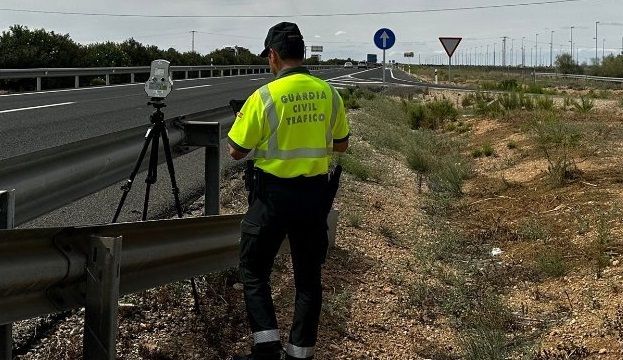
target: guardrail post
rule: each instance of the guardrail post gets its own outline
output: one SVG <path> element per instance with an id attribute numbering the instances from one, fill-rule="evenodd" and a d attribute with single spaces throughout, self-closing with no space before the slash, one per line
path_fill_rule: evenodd
<path id="1" fill-rule="evenodd" d="M 108 74 L 106 74 L 105 77 L 106 84 L 107 86 L 110 85 L 110 75 Z"/>
<path id="2" fill-rule="evenodd" d="M 75 88 L 79 88 L 80 86 L 79 77 L 77 74 L 75 77 Z"/>
<path id="3" fill-rule="evenodd" d="M 135 83 L 135 75 L 136 74 L 132 73 L 130 75 L 130 81 L 131 83 Z"/>
<path id="4" fill-rule="evenodd" d="M 36 91 L 41 91 L 42 89 L 42 79 L 41 77 L 37 77 L 36 80 Z"/>
<path id="5" fill-rule="evenodd" d="M 201 146 L 206 147 L 205 158 L 205 192 L 204 215 L 218 215 L 220 211 L 220 136 L 221 130 L 220 123 L 213 122 L 188 121 L 184 123 L 185 135 L 185 144 L 192 146 Z"/>
<path id="6" fill-rule="evenodd" d="M 7 191 L 0 191 L 0 229 L 12 229 L 14 226 L 15 190 Z M 0 325 L 0 360 L 12 360 L 12 348 L 13 344 L 12 337 L 12 324 L 7 324 L 3 325 Z"/>
<path id="7" fill-rule="evenodd" d="M 185 79 L 188 79 L 189 77 L 189 72 L 187 71 L 185 71 Z"/>
<path id="8" fill-rule="evenodd" d="M 104 237 L 92 236 L 90 240 L 89 255 L 87 262 L 87 279 L 84 338 L 83 345 L 83 358 L 91 360 L 116 360 L 116 337 L 118 329 L 118 307 L 122 237 Z"/>

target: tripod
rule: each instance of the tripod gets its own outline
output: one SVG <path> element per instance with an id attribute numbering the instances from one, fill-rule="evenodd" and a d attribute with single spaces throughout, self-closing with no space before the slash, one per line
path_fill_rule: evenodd
<path id="1" fill-rule="evenodd" d="M 111 223 L 116 223 L 139 170 L 149 147 L 151 145 L 148 171 L 146 179 L 146 188 L 142 216 L 142 222 L 147 219 L 151 187 L 157 180 L 157 174 L 159 150 L 159 141 L 162 139 L 165 157 L 169 174 L 178 218 L 182 218 L 182 209 L 179 198 L 179 189 L 177 185 L 166 124 L 164 120 L 164 113 L 160 110 L 166 106 L 162 98 L 152 98 L 148 104 L 153 106 L 155 110 L 150 116 L 150 121 L 153 125 L 148 131 L 145 137 L 144 143 L 135 165 L 127 181 L 122 187 L 123 193 Z M 196 312 L 200 314 L 199 299 L 195 279 L 191 277 L 191 283 Z"/>

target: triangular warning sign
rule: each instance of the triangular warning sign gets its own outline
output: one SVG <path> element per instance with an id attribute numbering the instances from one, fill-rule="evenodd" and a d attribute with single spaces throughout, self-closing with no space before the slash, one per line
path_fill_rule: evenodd
<path id="1" fill-rule="evenodd" d="M 445 50 L 449 57 L 453 57 L 452 56 L 457 48 L 462 39 L 463 38 L 457 37 L 440 37 L 439 39 L 441 42 Z"/>

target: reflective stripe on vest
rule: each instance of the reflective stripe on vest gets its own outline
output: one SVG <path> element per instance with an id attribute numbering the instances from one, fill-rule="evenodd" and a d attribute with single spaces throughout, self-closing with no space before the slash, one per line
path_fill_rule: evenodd
<path id="1" fill-rule="evenodd" d="M 322 148 L 300 148 L 289 150 L 283 150 L 279 149 L 278 140 L 278 135 L 279 119 L 276 107 L 269 89 L 268 85 L 264 85 L 259 91 L 264 107 L 265 116 L 268 118 L 270 134 L 268 141 L 267 150 L 259 149 L 255 150 L 255 158 L 286 160 L 300 158 L 322 158 L 328 156 L 333 150 L 332 144 L 333 140 L 332 135 L 332 130 L 336 121 L 339 107 L 339 98 L 335 97 L 340 95 L 333 88 L 333 106 L 329 128 L 326 133 L 326 138 L 327 146 Z"/>
<path id="2" fill-rule="evenodd" d="M 314 347 L 301 347 L 293 345 L 289 343 L 288 343 L 286 347 L 286 353 L 290 356 L 299 359 L 304 359 L 312 357 L 314 354 Z"/>
<path id="3" fill-rule="evenodd" d="M 257 332 L 253 333 L 254 340 L 254 344 L 257 344 L 271 342 L 280 341 L 280 339 L 279 330 L 274 329 L 276 330 L 269 330 Z"/>

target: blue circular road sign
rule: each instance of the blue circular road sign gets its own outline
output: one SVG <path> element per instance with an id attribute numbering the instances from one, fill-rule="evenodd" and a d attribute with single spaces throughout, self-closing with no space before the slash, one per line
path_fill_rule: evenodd
<path id="1" fill-rule="evenodd" d="M 394 45 L 396 40 L 395 35 L 391 30 L 386 28 L 382 28 L 375 33 L 374 38 L 374 42 L 376 46 L 380 49 L 385 50 L 390 48 Z"/>

